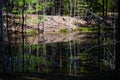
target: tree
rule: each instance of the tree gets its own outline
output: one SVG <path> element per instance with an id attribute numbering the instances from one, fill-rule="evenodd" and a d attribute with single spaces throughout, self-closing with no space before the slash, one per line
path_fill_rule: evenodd
<path id="1" fill-rule="evenodd" d="M 48 1 L 44 3 L 43 0 L 26 0 L 25 3 L 25 13 L 31 14 L 35 13 L 34 14 L 38 12 L 38 11 L 42 11 L 44 7 L 46 10 L 49 8 L 49 7 L 53 5 L 53 1 Z M 16 0 L 14 1 L 13 2 L 14 5 L 13 9 L 13 13 L 15 13 L 20 14 L 22 11 L 23 1 L 21 0 L 17 0 L 19 1 Z"/>
<path id="2" fill-rule="evenodd" d="M 116 30 L 116 42 L 115 47 L 116 53 L 115 60 L 115 64 L 116 76 L 116 80 L 119 80 L 120 79 L 119 74 L 120 76 L 120 31 L 119 33 L 120 29 L 120 22 L 119 24 L 120 20 L 120 7 L 118 5 L 120 4 L 120 0 L 116 0 L 117 4 L 116 2 L 117 6 L 116 9 L 117 7 L 118 17 L 117 21 L 116 25 L 117 23 Z"/>
<path id="3" fill-rule="evenodd" d="M 3 42 L 3 29 L 2 16 L 2 0 L 0 0 L 0 42 Z"/>
<path id="4" fill-rule="evenodd" d="M 1 65 L 0 66 L 1 67 L 3 68 L 0 70 L 1 73 L 1 71 L 4 72 L 5 72 L 5 71 L 4 58 L 4 52 L 3 54 L 4 50 L 3 39 L 3 20 L 2 16 L 3 18 L 2 9 L 2 4 L 3 0 L 0 0 L 0 64 L 3 64 Z M 4 71 L 3 71 L 3 70 L 4 70 Z"/>
<path id="5" fill-rule="evenodd" d="M 2 16 L 3 18 L 2 13 L 2 0 L 0 0 L 0 47 L 0 51 L 3 49 L 1 49 L 3 46 L 1 45 L 3 42 L 3 20 Z M 0 53 L 0 54 L 1 54 L 2 53 Z"/>
<path id="6" fill-rule="evenodd" d="M 116 4 L 116 0 L 108 0 L 108 11 L 114 11 L 116 9 L 117 5 Z"/>

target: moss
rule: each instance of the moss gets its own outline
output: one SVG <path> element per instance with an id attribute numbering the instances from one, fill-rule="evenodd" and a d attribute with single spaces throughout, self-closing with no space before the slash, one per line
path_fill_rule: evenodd
<path id="1" fill-rule="evenodd" d="M 68 31 L 68 29 L 66 28 L 63 29 L 62 30 L 61 28 L 60 33 L 62 33 L 66 34 Z"/>
<path id="2" fill-rule="evenodd" d="M 86 28 L 81 27 L 77 29 L 80 31 L 85 32 L 97 32 L 98 30 L 98 28 L 88 28 L 84 27 Z"/>
<path id="3" fill-rule="evenodd" d="M 38 31 L 36 30 L 28 30 L 26 31 L 27 35 L 34 35 L 38 33 Z"/>

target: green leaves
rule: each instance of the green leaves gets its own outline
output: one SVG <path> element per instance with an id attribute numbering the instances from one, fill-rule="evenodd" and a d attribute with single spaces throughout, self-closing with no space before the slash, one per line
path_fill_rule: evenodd
<path id="1" fill-rule="evenodd" d="M 35 7 L 40 11 L 42 11 L 44 7 L 44 5 L 42 4 Z"/>
<path id="2" fill-rule="evenodd" d="M 30 9 L 26 10 L 26 13 L 35 13 L 35 10 L 33 9 Z"/>
<path id="3" fill-rule="evenodd" d="M 38 1 L 34 0 L 26 0 L 27 5 L 29 3 L 34 4 Z"/>
<path id="4" fill-rule="evenodd" d="M 24 6 L 23 5 L 23 0 L 14 0 L 13 2 L 15 6 L 20 7 Z"/>
<path id="5" fill-rule="evenodd" d="M 28 14 L 37 13 L 38 11 L 42 11 L 44 9 L 50 8 L 49 7 L 54 5 L 55 4 L 51 1 L 45 3 L 41 0 L 25 0 L 25 5 L 24 10 L 25 8 L 25 13 Z M 13 13 L 19 13 L 16 11 L 18 11 L 18 9 L 20 14 L 23 8 L 23 4 L 24 6 L 23 0 L 17 0 L 13 1 L 14 6 L 13 11 Z"/>

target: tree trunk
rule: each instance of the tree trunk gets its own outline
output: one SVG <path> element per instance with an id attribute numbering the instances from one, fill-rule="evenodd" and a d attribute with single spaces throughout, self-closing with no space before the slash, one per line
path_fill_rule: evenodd
<path id="1" fill-rule="evenodd" d="M 2 15 L 2 0 L 0 0 L 0 42 L 3 42 L 3 28 Z"/>
<path id="2" fill-rule="evenodd" d="M 5 66 L 4 62 L 5 64 L 4 59 L 4 54 L 5 56 L 4 51 L 3 36 L 3 24 L 2 11 L 2 2 L 4 1 L 0 0 L 0 64 L 2 64 L 0 67 L 2 67 L 0 70 L 0 72 L 5 72 Z"/>
<path id="3" fill-rule="evenodd" d="M 116 24 L 117 22 L 116 31 L 116 45 L 115 46 L 116 54 L 115 58 L 116 58 L 115 64 L 116 76 L 116 80 L 120 80 L 119 74 L 120 66 L 120 7 L 118 5 L 120 4 L 120 0 L 117 0 L 117 3 L 116 3 L 118 10 L 118 18 Z"/>

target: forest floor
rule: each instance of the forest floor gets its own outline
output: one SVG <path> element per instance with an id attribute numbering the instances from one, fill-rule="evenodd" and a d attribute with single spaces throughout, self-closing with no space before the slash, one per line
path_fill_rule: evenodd
<path id="1" fill-rule="evenodd" d="M 26 19 L 26 23 L 29 27 L 30 26 L 34 28 L 38 28 L 43 29 L 44 26 L 44 31 L 57 31 L 64 28 L 73 28 L 71 29 L 79 27 L 81 25 L 85 25 L 87 22 L 81 18 L 72 17 L 66 16 L 58 16 L 60 15 L 53 16 L 49 15 L 41 16 L 38 20 L 38 16 L 36 15 L 27 15 Z"/>
<path id="2" fill-rule="evenodd" d="M 25 35 L 26 37 L 24 38 L 28 41 L 26 42 L 30 44 L 35 44 L 42 43 L 43 39 L 43 35 L 44 35 L 44 39 L 46 43 L 62 42 L 66 42 L 66 41 L 75 39 L 77 40 L 81 39 L 82 42 L 82 38 L 86 36 L 86 34 L 81 34 L 80 29 L 78 28 L 82 27 L 89 26 L 86 21 L 82 18 L 73 17 L 65 16 L 49 16 L 51 15 L 41 16 L 38 20 L 38 16 L 36 15 L 28 15 L 25 17 L 25 21 L 24 32 L 26 32 Z M 9 24 L 10 27 L 9 30 L 12 30 L 12 34 L 11 36 L 13 40 L 13 44 L 15 39 L 16 41 L 17 39 L 17 43 L 20 43 L 22 38 L 21 35 L 22 37 L 22 26 L 21 28 L 22 19 L 18 16 L 13 15 L 15 16 L 12 17 L 13 19 L 9 21 L 9 19 L 7 20 L 11 23 L 13 23 L 12 28 Z M 6 23 L 4 23 L 4 26 L 6 26 Z M 95 24 L 93 20 L 92 22 L 94 24 Z M 68 38 L 71 37 L 71 39 Z M 79 36 L 77 35 L 80 34 Z M 6 19 L 5 20 L 6 22 Z"/>
<path id="3" fill-rule="evenodd" d="M 27 43 L 34 44 L 42 43 L 44 37 L 45 43 L 47 43 L 62 42 L 66 42 L 66 41 L 76 39 L 74 40 L 79 40 L 84 41 L 82 40 L 85 36 L 86 38 L 86 34 L 80 32 L 83 31 L 79 29 L 82 28 L 88 32 L 89 29 L 97 28 L 98 30 L 97 22 L 96 24 L 95 20 L 86 20 L 83 18 L 77 17 L 61 16 L 57 15 L 51 16 L 53 15 L 48 15 L 42 16 L 44 15 L 39 16 L 39 20 L 38 17 L 38 15 L 32 15 L 30 14 L 25 16 L 25 20 L 24 24 L 25 22 L 24 29 L 25 34 L 24 37 L 25 35 L 25 40 L 27 40 Z M 12 15 L 12 19 L 9 19 L 8 20 L 8 30 L 12 31 L 12 35 L 11 36 L 13 40 L 13 44 L 15 39 L 16 40 L 18 40 L 15 42 L 20 43 L 21 43 L 22 35 L 22 19 L 20 15 Z M 6 31 L 3 32 L 6 32 L 6 36 L 5 37 L 7 36 L 7 18 L 5 16 L 4 19 L 4 25 L 6 29 Z M 111 23 L 112 23 L 110 19 L 108 22 Z M 11 16 L 7 17 L 9 18 L 9 17 L 11 18 Z M 88 30 L 85 29 L 89 28 L 88 29 Z M 7 39 L 6 41 L 8 41 Z M 13 25 L 10 25 L 11 24 Z M 87 34 L 88 36 L 88 33 Z M 70 38 L 71 36 L 71 39 Z"/>
<path id="4" fill-rule="evenodd" d="M 0 78 L 1 76 L 0 80 L 116 80 L 116 77 L 115 72 L 97 72 L 99 73 L 95 73 L 89 74 L 91 73 L 87 74 L 81 74 L 77 76 L 71 75 L 72 76 L 68 75 L 61 75 L 51 74 L 37 73 L 14 73 L 12 74 L 0 75 Z"/>

